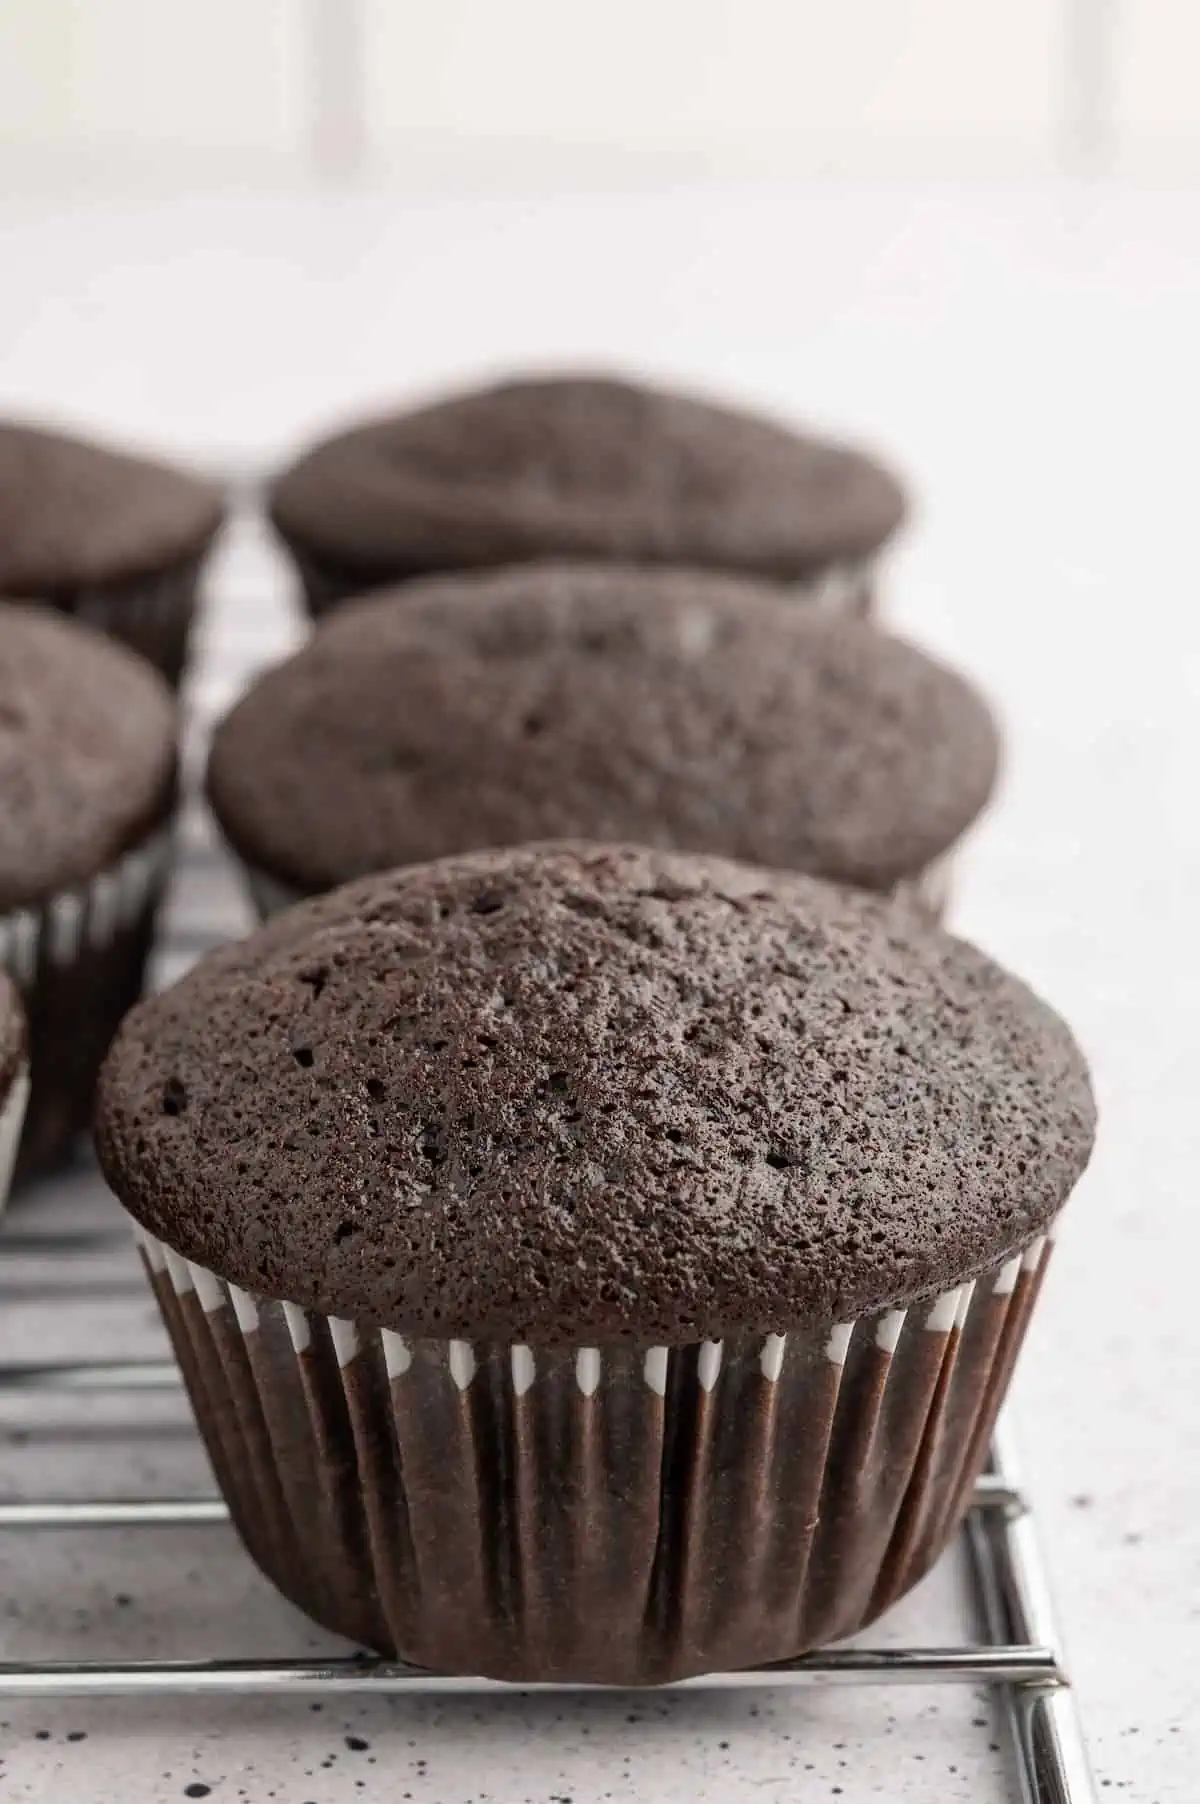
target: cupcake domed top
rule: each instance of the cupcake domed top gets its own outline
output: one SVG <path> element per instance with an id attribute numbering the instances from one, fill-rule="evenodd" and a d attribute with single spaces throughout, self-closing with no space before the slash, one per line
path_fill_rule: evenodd
<path id="1" fill-rule="evenodd" d="M 480 854 L 372 878 L 287 912 L 244 942 L 220 949 L 128 1018 L 102 1075 L 97 1138 L 106 1175 L 135 1218 L 179 1253 L 252 1291 L 414 1334 L 539 1341 L 671 1341 L 837 1320 L 959 1282 L 1018 1249 L 1058 1211 L 1089 1156 L 1094 1114 L 1084 1061 L 1065 1026 L 1032 993 L 977 951 L 877 898 L 713 860 L 576 844 Z"/>
<path id="2" fill-rule="evenodd" d="M 502 383 L 358 426 L 314 447 L 277 480 L 270 500 L 273 518 L 285 537 L 362 579 L 364 586 L 421 572 L 549 559 L 581 559 L 694 565 L 790 580 L 876 550 L 896 529 L 906 511 L 902 491 L 889 472 L 860 452 L 796 432 L 767 419 L 660 388 L 602 376 L 551 375 Z"/>
<path id="3" fill-rule="evenodd" d="M 301 892 L 315 892 L 364 873 L 483 847 L 562 837 L 623 841 L 735 857 L 885 889 L 946 851 L 982 808 L 996 776 L 996 732 L 985 704 L 965 681 L 914 648 L 857 619 L 794 607 L 772 587 L 693 573 L 545 566 L 483 576 L 433 579 L 342 609 L 292 659 L 262 677 L 217 731 L 209 772 L 209 793 L 225 831 L 246 860 Z"/>
<path id="4" fill-rule="evenodd" d="M 84 585 L 117 582 L 184 561 L 201 551 L 216 531 L 223 514 L 217 489 L 195 476 L 166 464 L 19 422 L 0 422 L 0 592 L 47 596 Z"/>
<path id="5" fill-rule="evenodd" d="M 167 812 L 173 791 L 175 768 L 175 710 L 165 683 L 148 664 L 89 627 L 43 608 L 0 603 L 0 911 L 39 901 L 97 875 L 149 834 Z"/>

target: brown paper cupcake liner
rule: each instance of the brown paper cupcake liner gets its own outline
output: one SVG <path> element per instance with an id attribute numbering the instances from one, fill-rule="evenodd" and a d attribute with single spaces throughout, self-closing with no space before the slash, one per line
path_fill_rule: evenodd
<path id="1" fill-rule="evenodd" d="M 3 1213 L 13 1173 L 29 1091 L 29 1077 L 27 1068 L 23 1067 L 16 1072 L 9 1086 L 8 1092 L 0 1106 L 0 1214 Z"/>
<path id="2" fill-rule="evenodd" d="M 231 1515 L 254 1559 L 285 1595 L 323 1624 L 363 1644 L 428 1669 L 509 1679 L 653 1684 L 711 1669 L 738 1669 L 783 1659 L 861 1628 L 923 1576 L 963 1514 L 1047 1261 L 1041 1237 L 994 1269 L 939 1296 L 820 1329 L 678 1346 L 549 1348 L 407 1337 L 247 1294 L 139 1231 L 143 1256 Z"/>
<path id="3" fill-rule="evenodd" d="M 949 913 L 953 892 L 954 875 L 959 855 L 958 848 L 954 847 L 933 861 L 916 877 L 904 880 L 896 885 L 894 893 L 898 898 L 914 900 L 933 920 L 944 921 Z"/>
<path id="4" fill-rule="evenodd" d="M 58 894 L 45 903 L 0 915 L 0 962 L 22 995 L 30 1032 L 31 1086 L 17 1161 L 17 1177 L 55 1161 L 90 1124 L 92 1095 L 99 1066 L 121 1019 L 140 994 L 151 941 L 155 911 L 170 862 L 171 834 L 164 827 L 89 882 Z"/>
<path id="5" fill-rule="evenodd" d="M 186 667 L 191 630 L 196 613 L 199 579 L 207 552 L 166 570 L 118 582 L 81 587 L 45 598 L 53 605 L 113 637 L 152 663 L 178 689 Z"/>
<path id="6" fill-rule="evenodd" d="M 874 556 L 831 565 L 809 577 L 786 585 L 798 602 L 830 611 L 846 611 L 860 616 L 874 611 L 879 559 Z M 390 587 L 430 572 L 413 572 L 408 579 L 402 573 L 385 580 L 371 580 L 315 558 L 309 550 L 293 540 L 284 541 L 299 577 L 304 603 L 310 616 L 316 621 L 346 602 L 384 587 Z"/>

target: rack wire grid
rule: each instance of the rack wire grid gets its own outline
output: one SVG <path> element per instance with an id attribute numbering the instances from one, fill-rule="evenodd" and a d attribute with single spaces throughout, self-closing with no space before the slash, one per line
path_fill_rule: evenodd
<path id="1" fill-rule="evenodd" d="M 993 1691 L 1021 1804 L 1095 1804 L 1096 1797 L 1073 1693 L 1064 1664 L 1035 1524 L 1007 1427 L 1000 1426 L 962 1531 L 979 1639 L 962 1645 L 829 1649 L 771 1667 L 691 1678 L 670 1689 L 721 1691 L 765 1687 L 985 1685 Z M 515 1686 L 478 1678 L 437 1674 L 359 1654 L 327 1658 L 238 1658 L 159 1658 L 134 1661 L 38 1659 L 0 1660 L 0 1698 L 264 1696 L 584 1690 L 570 1685 Z M 128 1270 L 115 1284 L 131 1298 L 142 1291 L 131 1240 L 119 1223 L 81 1230 L 38 1227 L 39 1208 L 19 1208 L 0 1225 L 0 1298 L 20 1292 L 32 1262 L 63 1262 L 54 1298 L 84 1303 L 101 1289 L 113 1294 L 113 1257 L 128 1241 Z M 0 1534 L 32 1537 L 58 1531 L 228 1530 L 228 1510 L 217 1496 L 203 1497 L 0 1501 Z M 4 1406 L 18 1400 L 27 1407 L 116 1396 L 133 1400 L 182 1389 L 174 1363 L 158 1358 L 13 1361 L 0 1365 L 0 1437 L 4 1432 Z M 167 982 L 205 950 L 237 930 L 238 921 L 213 902 L 217 851 L 194 812 L 184 818 L 173 885 L 158 948 L 156 981 Z M 277 620 L 248 631 L 235 584 L 205 636 L 190 730 L 192 752 L 204 739 L 206 723 L 256 664 L 278 652 L 285 637 Z M 243 622 L 241 630 L 222 630 L 222 611 Z"/>

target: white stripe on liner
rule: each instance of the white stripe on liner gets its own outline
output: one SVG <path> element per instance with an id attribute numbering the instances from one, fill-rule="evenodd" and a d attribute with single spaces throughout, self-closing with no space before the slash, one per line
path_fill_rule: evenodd
<path id="1" fill-rule="evenodd" d="M 235 1313 L 235 1317 L 244 1335 L 255 1332 L 259 1325 L 259 1313 L 256 1301 L 248 1292 L 229 1282 L 227 1286 L 229 1298 Z"/>
<path id="2" fill-rule="evenodd" d="M 970 1280 L 962 1286 L 960 1299 L 955 1320 L 955 1327 L 961 1331 L 965 1324 L 974 1294 L 975 1288 L 975 1280 Z"/>
<path id="3" fill-rule="evenodd" d="M 292 1303 L 284 1302 L 283 1309 L 286 1323 L 294 1350 L 298 1354 L 302 1354 L 310 1347 L 312 1339 L 311 1327 L 304 1309 Z"/>
<path id="4" fill-rule="evenodd" d="M 138 1223 L 131 1223 L 135 1240 L 142 1247 L 148 1265 L 152 1273 L 161 1274 L 165 1269 L 166 1264 L 165 1249 L 162 1243 Z"/>
<path id="5" fill-rule="evenodd" d="M 118 917 L 122 925 L 127 924 L 134 914 L 142 896 L 144 875 L 148 865 L 144 852 L 138 850 L 129 853 L 116 868 L 116 905 Z"/>
<path id="6" fill-rule="evenodd" d="M 29 1074 L 25 1068 L 20 1068 L 13 1078 L 8 1095 L 0 1111 L 0 1212 L 3 1211 L 15 1162 L 30 1086 Z"/>
<path id="7" fill-rule="evenodd" d="M 514 1393 L 519 1397 L 524 1395 L 533 1385 L 536 1374 L 536 1368 L 533 1352 L 527 1345 L 515 1344 L 510 1348 L 510 1362 L 511 1376 Z"/>
<path id="8" fill-rule="evenodd" d="M 7 969 L 21 989 L 27 990 L 35 981 L 42 952 L 58 965 L 73 962 L 85 945 L 107 945 L 117 924 L 132 920 L 140 912 L 164 874 L 169 861 L 171 834 L 160 831 L 154 838 L 95 876 L 82 891 L 63 891 L 35 909 L 21 909 L 0 918 L 0 965 Z"/>
<path id="9" fill-rule="evenodd" d="M 962 1287 L 957 1287 L 944 1293 L 937 1298 L 925 1322 L 926 1331 L 948 1334 L 955 1324 Z"/>
<path id="10" fill-rule="evenodd" d="M 873 576 L 876 560 L 872 558 L 832 565 L 817 577 L 796 585 L 796 592 L 815 607 L 832 611 L 845 609 L 857 603 Z"/>
<path id="11" fill-rule="evenodd" d="M 408 1372 L 413 1362 L 412 1353 L 405 1339 L 394 1331 L 383 1329 L 381 1333 L 381 1342 L 384 1354 L 386 1372 L 389 1379 L 399 1378 Z"/>
<path id="12" fill-rule="evenodd" d="M 131 851 L 116 868 L 116 903 L 118 916 L 122 924 L 127 924 L 135 918 L 149 894 L 158 875 L 160 860 L 168 843 L 164 835 L 147 845 Z"/>
<path id="13" fill-rule="evenodd" d="M 1043 1236 L 1034 1241 L 1026 1250 L 1022 1259 L 1022 1270 L 1032 1274 L 1038 1269 L 1046 1243 L 1046 1237 Z"/>
<path id="14" fill-rule="evenodd" d="M 836 1324 L 831 1330 L 825 1349 L 825 1357 L 838 1366 L 844 1366 L 854 1328 L 854 1321 L 840 1324 Z"/>
<path id="15" fill-rule="evenodd" d="M 933 861 L 914 881 L 912 886 L 917 896 L 929 909 L 938 914 L 945 914 L 950 898 L 954 863 L 954 857 L 949 853 Z"/>
<path id="16" fill-rule="evenodd" d="M 878 1348 L 890 1355 L 895 1351 L 906 1317 L 907 1311 L 902 1309 L 893 1309 L 881 1317 L 876 1326 L 875 1343 Z"/>
<path id="17" fill-rule="evenodd" d="M 721 1341 L 706 1341 L 701 1344 L 698 1358 L 697 1369 L 698 1380 L 703 1390 L 710 1394 L 715 1385 L 721 1369 L 723 1350 Z"/>
<path id="18" fill-rule="evenodd" d="M 669 1366 L 669 1352 L 667 1346 L 651 1347 L 645 1355 L 643 1369 L 644 1379 L 649 1388 L 660 1397 L 664 1397 L 666 1392 Z"/>
<path id="19" fill-rule="evenodd" d="M 188 1262 L 188 1267 L 196 1293 L 202 1309 L 207 1316 L 215 1313 L 223 1304 L 224 1296 L 220 1282 L 214 1275 L 204 1268 L 192 1262 Z"/>
<path id="20" fill-rule="evenodd" d="M 465 1391 L 472 1381 L 476 1367 L 475 1356 L 471 1344 L 462 1340 L 451 1340 L 449 1344 L 449 1370 L 454 1381 L 460 1391 Z"/>
<path id="21" fill-rule="evenodd" d="M 182 1296 L 193 1290 L 193 1281 L 191 1271 L 186 1260 L 168 1246 L 164 1245 L 166 1267 L 172 1286 L 177 1295 Z"/>
<path id="22" fill-rule="evenodd" d="M 0 926 L 0 958 L 19 988 L 27 988 L 32 982 L 36 972 L 39 935 L 38 917 L 31 911 L 21 910 L 7 918 Z"/>
<path id="23" fill-rule="evenodd" d="M 49 908 L 49 950 L 52 961 L 59 964 L 70 964 L 77 957 L 81 940 L 84 911 L 84 899 L 75 892 L 65 892 L 53 898 Z"/>
<path id="24" fill-rule="evenodd" d="M 766 1337 L 759 1358 L 760 1369 L 764 1378 L 773 1383 L 779 1381 L 782 1371 L 786 1341 L 785 1335 L 771 1334 Z"/>
<path id="25" fill-rule="evenodd" d="M 353 1321 L 330 1316 L 328 1320 L 332 1342 L 339 1367 L 345 1367 L 356 1357 L 359 1347 L 357 1327 Z"/>
<path id="26" fill-rule="evenodd" d="M 601 1356 L 598 1348 L 582 1348 L 577 1355 L 575 1371 L 576 1381 L 581 1392 L 590 1399 L 599 1387 L 601 1376 Z"/>
<path id="27" fill-rule="evenodd" d="M 1007 1296 L 1014 1290 L 1022 1263 L 1022 1256 L 1018 1253 L 1004 1263 L 996 1277 L 992 1289 L 992 1294 L 996 1296 Z"/>

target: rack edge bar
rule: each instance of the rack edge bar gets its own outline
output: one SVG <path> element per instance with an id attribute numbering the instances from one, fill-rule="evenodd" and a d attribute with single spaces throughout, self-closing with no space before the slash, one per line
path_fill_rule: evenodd
<path id="1" fill-rule="evenodd" d="M 468 1676 L 429 1674 L 402 1665 L 351 1659 L 321 1663 L 297 1661 L 224 1661 L 121 1663 L 0 1663 L 0 1698 L 223 1694 L 280 1696 L 335 1692 L 426 1695 L 580 1691 L 605 1688 L 566 1682 L 525 1685 Z M 660 1688 L 664 1690 L 712 1690 L 796 1688 L 843 1684 L 990 1684 L 1052 1687 L 1060 1682 L 1057 1665 L 1050 1650 L 1032 1647 L 877 1650 L 839 1650 L 806 1657 L 790 1665 L 732 1673 L 703 1675 Z"/>
<path id="2" fill-rule="evenodd" d="M 1057 1662 L 1061 1645 L 1031 1509 L 1016 1512 L 972 1511 L 966 1522 L 967 1545 L 988 1639 L 994 1643 L 1040 1643 L 1052 1649 Z M 1097 1797 L 1074 1693 L 1061 1666 L 1058 1685 L 1038 1681 L 998 1688 L 998 1702 L 1014 1752 L 1024 1804 L 1096 1804 Z M 1020 1494 L 1020 1467 L 1009 1430 L 1003 1421 L 997 1428 L 992 1447 L 992 1475 Z"/>

